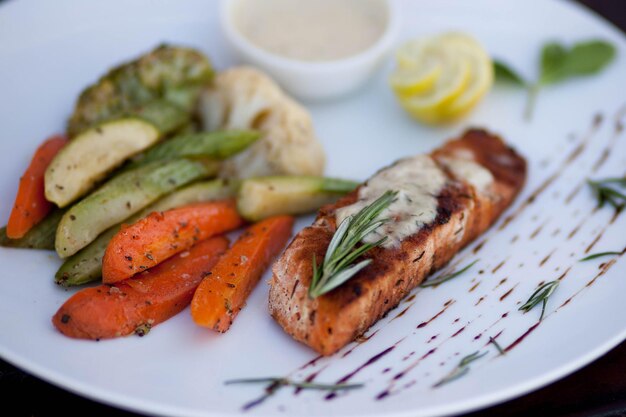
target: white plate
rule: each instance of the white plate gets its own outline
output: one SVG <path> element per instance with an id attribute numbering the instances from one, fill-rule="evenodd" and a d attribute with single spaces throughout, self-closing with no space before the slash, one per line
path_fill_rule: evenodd
<path id="1" fill-rule="evenodd" d="M 541 91 L 533 123 L 525 123 L 521 118 L 525 96 L 518 88 L 497 86 L 469 119 L 448 128 L 430 129 L 412 122 L 397 106 L 386 84 L 387 67 L 365 90 L 340 102 L 310 105 L 318 132 L 329 154 L 328 174 L 362 179 L 396 158 L 432 149 L 470 125 L 484 126 L 501 134 L 530 160 L 530 177 L 522 195 L 496 226 L 452 261 L 451 268 L 481 259 L 471 271 L 441 287 L 418 290 L 366 334 L 373 335 L 367 343 L 349 345 L 336 355 L 302 368 L 316 354 L 288 338 L 267 314 L 267 285 L 258 286 L 230 332 L 221 336 L 194 326 L 187 311 L 154 329 L 147 338 L 132 337 L 99 343 L 66 339 L 53 329 L 49 318 L 71 293 L 54 286 L 51 278 L 59 262 L 51 253 L 0 249 L 0 356 L 51 382 L 88 397 L 133 410 L 166 415 L 189 416 L 239 415 L 243 404 L 261 394 L 261 386 L 224 386 L 225 379 L 273 375 L 303 378 L 318 372 L 316 381 L 331 382 L 356 371 L 350 381 L 366 383 L 366 387 L 325 401 L 323 393 L 306 391 L 297 395 L 286 389 L 249 412 L 254 415 L 317 416 L 429 416 L 456 413 L 503 401 L 551 382 L 597 358 L 626 337 L 625 264 L 623 257 L 577 263 L 591 244 L 591 252 L 623 249 L 626 215 L 613 219 L 612 209 L 595 210 L 593 197 L 583 182 L 585 178 L 623 175 L 626 164 L 626 139 L 618 127 L 626 118 L 623 88 L 626 83 L 626 43 L 623 35 L 600 19 L 576 5 L 559 2 L 511 2 L 485 1 L 404 2 L 404 37 L 456 29 L 474 33 L 493 54 L 507 59 L 529 77 L 535 76 L 537 55 L 542 43 L 552 38 L 569 42 L 590 37 L 607 38 L 619 46 L 619 58 L 600 76 L 573 81 Z M 196 46 L 209 54 L 219 69 L 233 64 L 217 29 L 215 2 L 153 0 L 86 2 L 68 1 L 10 2 L 0 7 L 0 125 L 1 219 L 7 219 L 18 179 L 37 143 L 54 131 L 60 131 L 79 91 L 111 66 L 165 41 Z M 504 347 L 512 345 L 537 322 L 539 310 L 524 314 L 516 310 L 540 282 L 562 277 L 562 283 L 548 304 L 546 320 L 505 356 L 498 356 L 494 347 L 486 344 L 491 335 Z M 488 352 L 465 377 L 435 390 L 430 387 L 456 365 L 461 357 L 478 350 Z M 606 161 L 593 173 L 606 148 Z M 454 301 L 439 315 L 448 299 Z M 377 400 L 387 389 L 391 394 Z M 299 228 L 311 220 L 301 219 Z"/>

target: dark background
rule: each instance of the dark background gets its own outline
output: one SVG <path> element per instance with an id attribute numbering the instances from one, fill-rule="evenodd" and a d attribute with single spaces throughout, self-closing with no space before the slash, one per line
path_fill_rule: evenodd
<path id="1" fill-rule="evenodd" d="M 464 417 L 522 417 L 547 415 L 558 417 L 626 417 L 626 341 L 603 357 L 579 371 L 551 385 L 527 395 L 494 407 L 467 415 Z M 1 415 L 38 417 L 56 415 L 82 415 L 86 416 L 103 415 L 110 417 L 132 417 L 137 415 L 106 406 L 74 395 L 25 373 L 0 359 L 0 411 Z M 582 3 L 626 31 L 626 0 L 581 0 Z M 624 90 L 626 95 L 626 86 L 621 86 Z"/>

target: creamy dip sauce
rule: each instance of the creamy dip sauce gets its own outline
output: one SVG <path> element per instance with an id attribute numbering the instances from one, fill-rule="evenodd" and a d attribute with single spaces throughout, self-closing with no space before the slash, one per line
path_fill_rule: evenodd
<path id="1" fill-rule="evenodd" d="M 492 173 L 481 165 L 469 158 L 461 157 L 453 158 L 443 157 L 438 160 L 449 169 L 457 179 L 461 180 L 470 184 L 479 192 L 483 192 L 487 190 L 494 180 Z"/>
<path id="2" fill-rule="evenodd" d="M 379 0 L 240 0 L 233 11 L 233 23 L 242 35 L 255 45 L 272 53 L 294 59 L 308 61 L 325 61 L 336 60 L 360 53 L 375 43 L 382 35 L 387 25 L 388 13 L 386 2 Z"/>
<path id="3" fill-rule="evenodd" d="M 387 239 L 382 246 L 388 248 L 397 247 L 407 237 L 414 234 L 426 225 L 434 221 L 437 215 L 438 201 L 437 197 L 447 181 L 446 175 L 428 155 L 418 155 L 413 157 L 401 160 L 376 174 L 363 186 L 359 189 L 357 202 L 336 210 L 336 220 L 338 224 L 350 215 L 354 215 L 366 206 L 373 202 L 388 190 L 394 190 L 398 192 L 396 199 L 379 217 L 391 219 L 362 240 L 366 243 L 373 243 L 387 235 Z"/>

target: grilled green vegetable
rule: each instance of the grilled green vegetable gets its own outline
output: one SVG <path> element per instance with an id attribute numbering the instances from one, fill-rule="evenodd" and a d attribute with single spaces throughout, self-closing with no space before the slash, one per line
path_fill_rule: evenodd
<path id="1" fill-rule="evenodd" d="M 56 273 L 55 278 L 57 283 L 66 287 L 79 285 L 99 279 L 101 276 L 103 255 L 110 240 L 121 228 L 119 224 L 108 229 L 87 246 L 67 259 Z M 125 223 L 131 224 L 154 211 L 164 211 L 194 203 L 230 198 L 236 196 L 237 186 L 236 182 L 220 179 L 197 183 L 182 188 L 164 197 L 140 212 L 126 220 Z"/>
<path id="2" fill-rule="evenodd" d="M 116 176 L 94 192 L 69 209 L 62 218 L 56 233 L 55 249 L 61 258 L 71 256 L 97 238 L 100 233 L 138 212 L 162 196 L 187 183 L 216 174 L 218 167 L 217 163 L 198 160 L 179 159 L 166 162 L 158 161 L 124 173 Z"/>
<path id="3" fill-rule="evenodd" d="M 239 185 L 237 181 L 222 179 L 213 180 L 196 183 L 181 188 L 159 200 L 155 203 L 144 210 L 137 216 L 137 219 L 143 218 L 152 212 L 164 211 L 190 204 L 232 198 L 236 196 Z"/>
<path id="4" fill-rule="evenodd" d="M 199 157 L 223 160 L 243 150 L 259 138 L 260 134 L 254 131 L 234 131 L 208 132 L 203 132 L 178 136 L 153 147 L 137 158 L 129 167 L 134 167 L 158 160 L 165 160 L 183 157 L 199 158 Z"/>
<path id="5" fill-rule="evenodd" d="M 0 228 L 0 246 L 18 248 L 42 249 L 55 250 L 55 236 L 58 225 L 65 211 L 61 209 L 56 209 L 51 212 L 40 222 L 28 231 L 22 238 L 16 239 L 11 239 L 6 236 L 6 227 Z"/>
<path id="6" fill-rule="evenodd" d="M 191 115 L 176 104 L 163 100 L 156 100 L 148 103 L 137 110 L 135 116 L 149 122 L 155 126 L 163 137 L 175 132 L 179 131 L 189 124 L 191 119 Z"/>
<path id="7" fill-rule="evenodd" d="M 120 229 L 121 225 L 117 225 L 108 229 L 102 233 L 93 241 L 76 253 L 65 260 L 55 275 L 55 282 L 60 285 L 67 287 L 80 285 L 100 279 L 102 271 L 102 259 L 109 242 Z"/>
<path id="8" fill-rule="evenodd" d="M 181 126 L 179 130 L 177 130 L 176 135 L 184 135 L 197 133 L 201 131 L 202 130 L 198 123 L 194 120 L 191 120 L 182 126 Z"/>
<path id="9" fill-rule="evenodd" d="M 164 90 L 163 98 L 168 101 L 191 113 L 194 112 L 200 93 L 201 88 L 197 85 L 185 85 L 187 86 L 170 87 Z"/>
<path id="10" fill-rule="evenodd" d="M 105 75 L 95 84 L 89 87 L 81 94 L 68 124 L 68 134 L 71 138 L 84 130 L 104 121 L 137 114 L 143 106 L 154 100 L 163 99 L 179 106 L 188 113 L 192 112 L 202 86 L 210 82 L 213 76 L 213 71 L 210 63 L 204 55 L 193 49 L 168 46 L 161 46 L 133 61 L 118 66 Z"/>
<path id="11" fill-rule="evenodd" d="M 243 217 L 251 221 L 257 221 L 264 218 L 276 215 L 285 214 L 297 215 L 314 211 L 323 205 L 334 202 L 343 195 L 353 190 L 358 186 L 358 182 L 338 179 L 308 176 L 274 176 L 247 179 L 243 181 L 238 194 L 238 210 Z"/>
<path id="12" fill-rule="evenodd" d="M 159 132 L 152 124 L 137 118 L 127 118 L 107 122 L 86 131 L 64 146 L 51 162 L 45 173 L 45 193 L 48 200 L 55 203 L 60 207 L 64 207 L 85 194 L 99 181 L 128 158 L 155 143 L 159 138 Z"/>

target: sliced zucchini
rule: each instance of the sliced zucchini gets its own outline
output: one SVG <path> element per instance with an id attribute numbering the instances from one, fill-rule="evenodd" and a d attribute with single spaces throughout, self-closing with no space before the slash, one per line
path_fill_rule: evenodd
<path id="1" fill-rule="evenodd" d="M 285 214 L 295 215 L 312 212 L 324 205 L 335 201 L 345 194 L 353 190 L 358 186 L 357 182 L 339 179 L 309 176 L 274 176 L 247 179 L 243 181 L 239 190 L 237 203 L 240 214 L 245 218 L 251 221 L 257 221 L 271 216 Z"/>
<path id="2" fill-rule="evenodd" d="M 112 237 L 119 231 L 121 225 L 119 224 L 110 228 L 98 236 L 95 240 L 75 254 L 67 258 L 55 275 L 55 281 L 59 284 L 67 287 L 79 285 L 100 279 L 102 270 L 102 259 L 107 246 Z M 124 222 L 131 224 L 155 211 L 164 211 L 189 204 L 235 197 L 238 187 L 236 182 L 220 179 L 192 184 L 177 190 L 159 200 L 137 214 L 130 217 Z"/>
<path id="3" fill-rule="evenodd" d="M 164 160 L 182 157 L 191 157 L 195 158 L 199 157 L 223 160 L 245 149 L 257 140 L 260 136 L 259 132 L 242 130 L 243 131 L 233 130 L 232 131 L 204 132 L 178 136 L 157 145 L 148 150 L 131 163 L 130 168 L 158 160 Z"/>
<path id="4" fill-rule="evenodd" d="M 179 159 L 166 162 L 158 161 L 118 175 L 107 182 L 97 190 L 69 209 L 62 218 L 57 230 L 55 246 L 57 252 L 62 259 L 72 255 L 96 239 L 100 233 L 138 212 L 162 196 L 181 186 L 196 180 L 216 174 L 218 167 L 217 163 L 198 160 Z"/>
<path id="5" fill-rule="evenodd" d="M 85 194 L 99 181 L 128 158 L 156 143 L 160 136 L 156 127 L 147 121 L 136 118 L 127 118 L 104 123 L 100 126 L 89 129 L 65 145 L 52 161 L 45 173 L 45 195 L 48 200 L 55 203 L 60 207 L 64 207 Z"/>
<path id="6" fill-rule="evenodd" d="M 18 248 L 55 250 L 55 236 L 58 225 L 65 211 L 61 209 L 56 209 L 51 212 L 42 220 L 27 232 L 22 238 L 16 239 L 9 238 L 6 234 L 6 227 L 0 228 L 0 246 Z"/>

